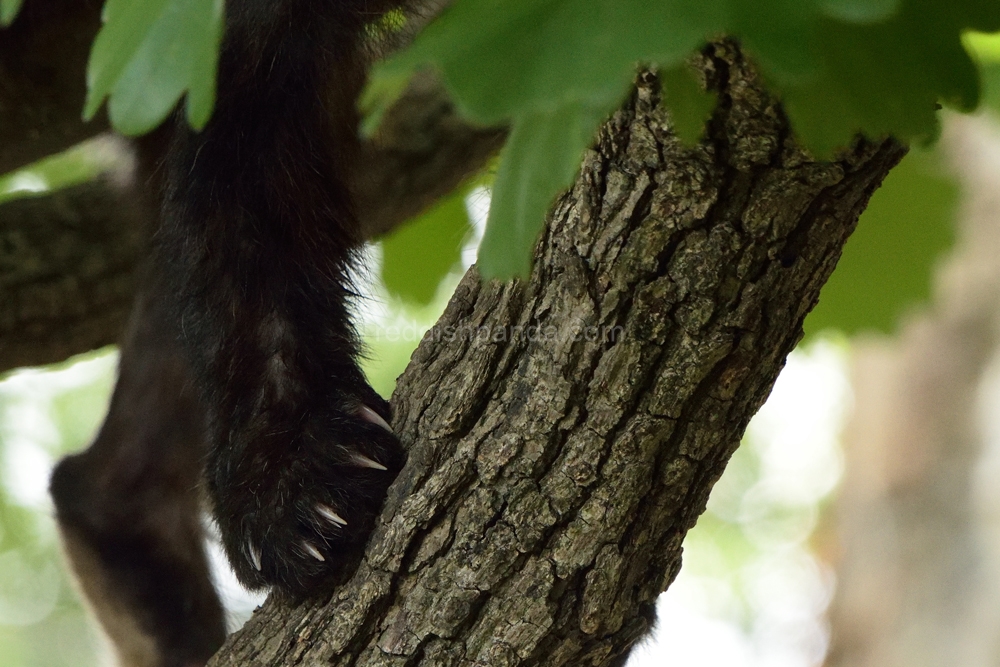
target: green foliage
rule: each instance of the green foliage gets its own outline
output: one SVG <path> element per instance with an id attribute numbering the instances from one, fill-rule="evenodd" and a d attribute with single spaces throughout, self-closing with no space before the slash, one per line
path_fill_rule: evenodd
<path id="1" fill-rule="evenodd" d="M 21 197 L 44 193 L 83 183 L 92 179 L 102 172 L 112 167 L 116 158 L 114 154 L 95 146 L 95 142 L 85 142 L 63 152 L 45 158 L 14 172 L 0 176 L 0 203 Z"/>
<path id="2" fill-rule="evenodd" d="M 512 120 L 512 135 L 502 157 L 479 265 L 485 277 L 525 275 L 530 264 L 530 251 L 553 196 L 571 183 L 582 154 L 602 119 L 621 102 L 639 61 L 680 62 L 721 20 L 718 3 L 634 0 L 595 3 L 588 0 L 545 1 L 531 0 L 459 0 L 424 32 L 411 48 L 382 65 L 361 104 L 372 113 L 379 114 L 390 105 L 413 70 L 426 64 L 436 64 L 463 112 L 474 121 L 490 125 Z"/>
<path id="3" fill-rule="evenodd" d="M 983 94 L 983 105 L 987 108 L 991 109 L 994 113 L 1000 113 L 1000 63 L 985 63 L 982 68 Z"/>
<path id="4" fill-rule="evenodd" d="M 432 301 L 442 280 L 460 262 L 462 246 L 472 228 L 465 202 L 465 189 L 456 191 L 419 217 L 394 231 L 391 235 L 381 241 L 383 254 L 381 273 L 382 280 L 390 294 L 410 303 L 426 305 Z"/>
<path id="5" fill-rule="evenodd" d="M 523 116 L 515 125 L 502 154 L 493 191 L 488 223 L 480 248 L 478 267 L 484 278 L 529 274 L 531 262 L 531 252 L 554 194 L 570 185 L 579 167 L 581 153 L 591 143 L 594 132 L 605 112 L 601 107 L 588 107 L 582 102 L 578 105 L 564 105 Z M 502 220 L 507 224 L 494 224 L 492 220 Z"/>
<path id="6" fill-rule="evenodd" d="M 963 36 L 963 40 L 966 47 L 981 63 L 1000 63 L 1000 34 L 989 34 L 974 32 L 968 32 Z"/>
<path id="7" fill-rule="evenodd" d="M 974 55 L 981 65 L 981 69 L 983 93 L 983 105 L 1000 114 L 1000 34 L 988 35 L 980 33 L 967 33 L 964 40 L 967 47 Z"/>
<path id="8" fill-rule="evenodd" d="M 663 100 L 670 110 L 675 132 L 681 140 L 689 144 L 694 144 L 701 138 L 706 120 L 714 108 L 717 101 L 715 95 L 706 92 L 694 78 L 692 70 L 683 65 L 662 69 L 660 73 Z"/>
<path id="9" fill-rule="evenodd" d="M 479 266 L 486 277 L 525 275 L 533 243 L 548 205 L 572 181 L 572 170 L 601 120 L 620 103 L 639 62 L 673 71 L 709 35 L 728 34 L 739 37 L 782 97 L 799 138 L 818 154 L 829 155 L 859 132 L 874 136 L 892 134 L 904 140 L 933 140 L 939 128 L 934 108 L 940 102 L 964 111 L 975 107 L 979 99 L 978 74 L 959 37 L 965 28 L 990 31 L 1000 28 L 1000 6 L 988 0 L 735 0 L 707 3 L 700 0 L 458 0 L 408 48 L 379 67 L 362 105 L 374 120 L 392 103 L 413 71 L 429 65 L 438 69 L 463 113 L 475 122 L 512 124 L 512 140 L 503 155 Z M 696 98 L 701 92 L 679 87 L 668 99 L 689 135 L 692 124 L 690 108 L 705 108 Z"/>
<path id="10" fill-rule="evenodd" d="M 0 27 L 3 27 L 11 25 L 19 12 L 23 0 L 0 0 Z"/>
<path id="11" fill-rule="evenodd" d="M 186 116 L 193 127 L 200 128 L 208 121 L 214 104 L 216 68 L 223 24 L 223 0 L 107 0 L 104 9 L 104 24 L 95 41 L 88 66 L 88 92 L 84 114 L 89 119 L 96 113 L 105 98 L 109 97 L 109 115 L 114 128 L 125 134 L 141 134 L 152 129 L 165 119 L 183 95 L 187 92 Z"/>
<path id="12" fill-rule="evenodd" d="M 820 0 L 819 5 L 823 12 L 831 17 L 847 21 L 862 23 L 868 21 L 874 22 L 888 19 L 898 11 L 902 0 Z"/>
<path id="13" fill-rule="evenodd" d="M 902 312 L 928 297 L 934 261 L 952 244 L 954 218 L 959 193 L 956 183 L 943 173 L 938 153 L 913 150 L 888 176 L 880 189 L 875 192 L 867 209 L 862 215 L 857 229 L 848 242 L 836 270 L 821 292 L 819 303 L 803 324 L 808 337 L 824 329 L 835 328 L 849 335 L 871 329 L 891 334 Z"/>

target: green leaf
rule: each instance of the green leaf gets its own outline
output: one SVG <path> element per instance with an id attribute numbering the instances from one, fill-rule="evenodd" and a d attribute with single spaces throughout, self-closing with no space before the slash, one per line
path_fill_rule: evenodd
<path id="1" fill-rule="evenodd" d="M 823 287 L 818 305 L 806 319 L 804 327 L 808 336 L 832 327 L 850 335 L 867 329 L 889 333 L 894 330 L 901 315 L 928 297 L 930 290 L 931 272 L 937 259 L 952 244 L 955 212 L 959 194 L 955 181 L 943 174 L 938 154 L 913 150 L 888 176 L 880 189 L 875 192 L 828 283 Z"/>
<path id="2" fill-rule="evenodd" d="M 981 63 L 980 72 L 982 91 L 982 104 L 1000 114 L 1000 34 L 987 34 L 975 32 L 970 32 L 963 35 L 963 42 L 970 53 Z"/>
<path id="3" fill-rule="evenodd" d="M 705 91 L 696 80 L 692 71 L 689 67 L 682 65 L 659 71 L 659 75 L 661 83 L 663 100 L 670 111 L 675 133 L 681 140 L 690 145 L 697 143 L 703 135 L 705 124 L 715 107 L 717 100 L 715 95 Z"/>
<path id="4" fill-rule="evenodd" d="M 1000 113 L 1000 63 L 991 63 L 984 66 L 982 71 L 983 89 L 983 104 L 995 113 Z"/>
<path id="5" fill-rule="evenodd" d="M 952 2 L 947 5 L 957 17 L 959 27 L 987 33 L 1000 31 L 1000 14 L 995 0 L 962 0 L 958 2 Z"/>
<path id="6" fill-rule="evenodd" d="M 886 22 L 869 26 L 825 20 L 817 36 L 817 45 L 823 56 L 822 67 L 815 78 L 786 85 L 783 90 L 783 101 L 797 136 L 819 156 L 828 156 L 848 143 L 859 132 L 874 137 L 893 135 L 905 141 L 926 142 L 935 139 L 940 129 L 936 111 L 939 101 L 960 110 L 971 110 L 978 102 L 980 92 L 977 68 L 961 44 L 959 17 L 930 0 L 910 0 L 901 14 Z"/>
<path id="7" fill-rule="evenodd" d="M 678 63 L 710 33 L 724 25 L 726 3 L 707 3 L 688 0 L 617 0 L 613 2 L 586 0 L 459 0 L 423 32 L 410 49 L 394 57 L 377 69 L 374 80 L 399 78 L 425 64 L 437 66 L 462 109 L 470 118 L 485 124 L 499 124 L 524 113 L 574 104 L 606 106 L 620 99 L 640 60 L 667 66 Z"/>
<path id="8" fill-rule="evenodd" d="M 405 90 L 413 73 L 413 67 L 408 63 L 401 61 L 388 61 L 377 66 L 378 75 L 373 77 L 362 93 L 358 103 L 358 109 L 363 115 L 360 130 L 363 137 L 370 138 L 375 134 L 385 114 L 402 94 Z"/>
<path id="9" fill-rule="evenodd" d="M 462 246 L 472 228 L 465 202 L 464 188 L 438 203 L 430 210 L 395 231 L 382 241 L 383 258 L 381 276 L 390 294 L 411 303 L 426 305 L 432 301 L 442 280 L 460 262 Z"/>
<path id="10" fill-rule="evenodd" d="M 23 197 L 40 195 L 79 184 L 91 180 L 103 172 L 114 168 L 120 159 L 119 155 L 112 150 L 103 150 L 98 140 L 91 140 L 77 145 L 60 153 L 49 156 L 12 172 L 0 176 L 0 203 Z"/>
<path id="11" fill-rule="evenodd" d="M 5 27 L 11 25 L 18 14 L 22 4 L 22 0 L 0 0 L 0 27 Z"/>
<path id="12" fill-rule="evenodd" d="M 850 22 L 862 23 L 877 22 L 890 18 L 898 12 L 901 4 L 901 0 L 820 0 L 819 5 L 822 11 L 829 17 Z"/>
<path id="13" fill-rule="evenodd" d="M 484 279 L 497 278 L 503 280 L 516 276 L 526 277 L 530 271 L 532 251 L 548 209 L 556 195 L 571 184 L 580 164 L 580 154 L 591 142 L 597 127 L 608 111 L 605 107 L 592 108 L 581 105 L 568 105 L 553 111 L 530 114 L 516 120 L 498 168 L 487 225 L 479 252 L 478 267 Z"/>
<path id="14" fill-rule="evenodd" d="M 735 4 L 736 11 L 730 32 L 739 36 L 744 46 L 776 81 L 782 83 L 798 82 L 816 76 L 820 65 L 820 57 L 816 43 L 820 17 L 813 2 L 798 0 L 738 0 Z"/>
<path id="15" fill-rule="evenodd" d="M 643 60 L 674 66 L 713 30 L 724 23 L 724 3 L 695 3 L 688 0 L 620 0 L 614 3 L 585 0 L 469 0 L 457 3 L 422 34 L 413 48 L 381 65 L 365 96 L 363 105 L 377 115 L 395 99 L 410 73 L 425 64 L 435 64 L 465 114 L 484 125 L 513 121 L 512 134 L 498 174 L 489 221 L 480 252 L 479 267 L 484 276 L 502 278 L 526 274 L 530 267 L 530 253 L 547 208 L 557 194 L 569 185 L 578 168 L 580 153 L 591 143 L 598 124 L 622 99 L 634 74 L 636 61 Z"/>
<path id="16" fill-rule="evenodd" d="M 187 91 L 187 117 L 192 126 L 200 129 L 209 119 L 214 102 L 218 51 L 223 29 L 223 0 L 108 0 L 105 9 L 105 23 L 95 41 L 88 67 L 88 93 L 84 113 L 86 118 L 93 117 L 105 98 L 109 97 L 109 116 L 115 128 L 125 134 L 141 134 L 154 128 L 166 118 Z"/>
<path id="17" fill-rule="evenodd" d="M 1000 34 L 987 34 L 979 32 L 968 32 L 963 35 L 963 42 L 967 49 L 977 57 L 980 62 L 985 63 L 1000 63 Z"/>

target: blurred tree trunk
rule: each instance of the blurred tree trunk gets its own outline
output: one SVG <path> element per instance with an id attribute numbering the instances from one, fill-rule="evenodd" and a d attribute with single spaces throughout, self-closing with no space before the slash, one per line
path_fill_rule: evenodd
<path id="1" fill-rule="evenodd" d="M 854 413 L 845 432 L 846 470 L 837 513 L 842 549 L 836 596 L 831 611 L 833 638 L 828 664 L 832 667 L 986 667 L 1000 664 L 1000 547 L 996 535 L 997 495 L 983 499 L 975 481 L 984 446 L 980 394 L 984 375 L 997 352 L 1000 324 L 1000 131 L 990 120 L 949 117 L 943 143 L 962 182 L 966 201 L 954 250 L 936 275 L 936 288 L 931 308 L 907 321 L 897 337 L 857 340 L 853 346 Z M 985 515 L 983 500 L 993 502 Z"/>

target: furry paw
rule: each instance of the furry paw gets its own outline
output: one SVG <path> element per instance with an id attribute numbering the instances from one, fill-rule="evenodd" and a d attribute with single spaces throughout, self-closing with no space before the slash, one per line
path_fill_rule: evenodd
<path id="1" fill-rule="evenodd" d="M 302 419 L 263 419 L 242 436 L 248 439 L 209 462 L 208 478 L 225 549 L 239 579 L 251 589 L 271 586 L 298 599 L 326 591 L 360 555 L 382 505 L 387 489 L 405 463 L 405 453 L 390 429 L 388 404 L 368 389 L 364 402 L 349 398 L 333 401 L 333 407 L 314 409 Z"/>

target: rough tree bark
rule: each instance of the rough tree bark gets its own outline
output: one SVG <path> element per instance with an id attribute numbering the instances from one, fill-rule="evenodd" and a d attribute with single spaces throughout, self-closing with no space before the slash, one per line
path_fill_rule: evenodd
<path id="1" fill-rule="evenodd" d="M 145 245 L 143 210 L 121 189 L 110 184 L 105 179 L 65 189 L 43 198 L 23 198 L 0 207 L 0 369 L 60 362 L 72 355 L 116 342 L 132 307 L 134 269 Z"/>
<path id="2" fill-rule="evenodd" d="M 732 43 L 712 46 L 698 65 L 721 100 L 704 143 L 690 149 L 673 138 L 654 75 L 642 75 L 633 98 L 605 125 L 573 188 L 557 202 L 536 252 L 531 280 L 509 284 L 482 284 L 474 269 L 464 278 L 441 320 L 419 346 L 393 397 L 396 430 L 411 452 L 357 573 L 326 602 L 294 606 L 271 598 L 210 664 L 247 666 L 309 664 L 366 666 L 467 665 L 614 665 L 650 626 L 653 604 L 680 568 L 681 544 L 751 417 L 764 400 L 869 196 L 905 151 L 895 141 L 860 142 L 833 163 L 816 162 L 793 145 L 784 116 Z"/>

